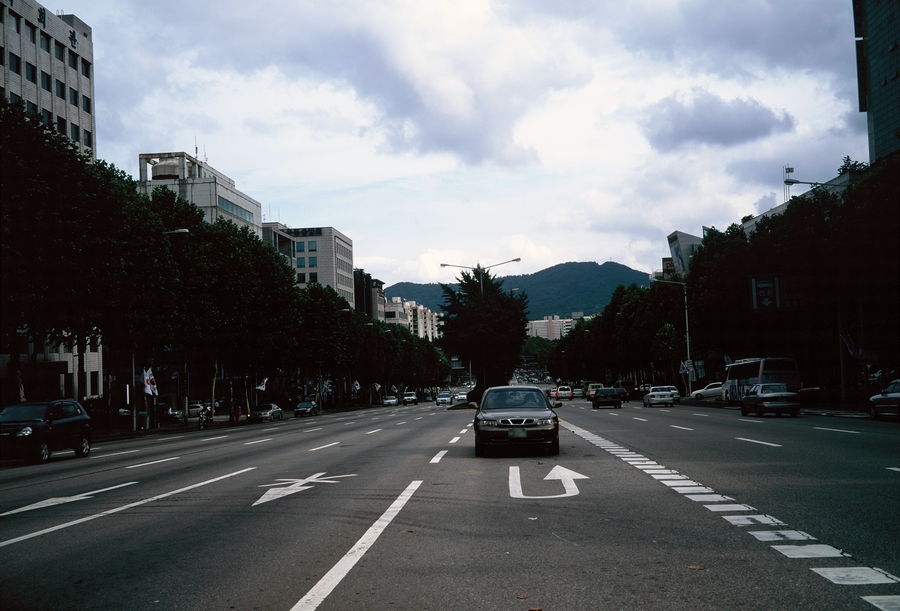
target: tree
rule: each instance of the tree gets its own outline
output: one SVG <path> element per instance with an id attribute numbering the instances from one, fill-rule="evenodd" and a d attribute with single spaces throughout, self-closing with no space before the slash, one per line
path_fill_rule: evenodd
<path id="1" fill-rule="evenodd" d="M 503 292 L 501 281 L 491 276 L 489 271 L 478 265 L 471 272 L 465 271 L 460 274 L 458 291 L 447 285 L 441 284 L 445 302 L 441 306 L 445 316 L 439 346 L 448 354 L 457 355 L 462 361 L 471 361 L 478 381 L 475 391 L 478 396 L 488 387 L 508 383 L 517 364 L 520 350 L 527 337 L 527 295 L 523 293 Z"/>

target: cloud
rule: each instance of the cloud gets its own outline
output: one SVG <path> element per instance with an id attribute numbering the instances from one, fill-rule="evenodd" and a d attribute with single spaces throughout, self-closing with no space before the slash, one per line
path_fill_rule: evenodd
<path id="1" fill-rule="evenodd" d="M 763 196 L 754 203 L 754 209 L 757 215 L 772 209 L 777 205 L 775 193 L 774 192 Z"/>
<path id="2" fill-rule="evenodd" d="M 694 89 L 691 99 L 682 99 L 678 96 L 671 96 L 645 108 L 645 116 L 640 122 L 644 134 L 655 149 L 664 152 L 672 152 L 692 144 L 703 144 L 726 147 L 747 143 L 776 133 L 791 131 L 794 127 L 795 120 L 787 111 L 776 112 L 751 98 L 726 101 L 714 93 L 700 89 Z"/>

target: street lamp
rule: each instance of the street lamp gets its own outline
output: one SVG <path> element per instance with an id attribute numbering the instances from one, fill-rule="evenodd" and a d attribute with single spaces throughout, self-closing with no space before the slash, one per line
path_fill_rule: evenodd
<path id="1" fill-rule="evenodd" d="M 688 302 L 686 284 L 687 283 L 674 281 L 662 280 L 651 276 L 650 281 L 655 282 L 674 284 L 681 285 L 683 289 L 684 293 L 685 323 L 686 325 L 686 337 L 687 359 L 690 368 L 688 371 L 688 395 L 690 396 L 692 392 L 691 377 L 693 370 L 693 363 L 691 359 L 689 327 L 688 308 Z"/>
<path id="2" fill-rule="evenodd" d="M 522 259 L 517 257 L 513 259 L 499 263 L 494 264 L 480 268 L 484 271 L 488 271 L 486 270 L 513 262 L 520 262 Z M 453 267 L 471 270 L 475 270 L 481 266 L 477 265 L 475 267 L 441 263 L 439 267 Z M 483 273 L 479 276 L 481 293 L 483 294 Z"/>

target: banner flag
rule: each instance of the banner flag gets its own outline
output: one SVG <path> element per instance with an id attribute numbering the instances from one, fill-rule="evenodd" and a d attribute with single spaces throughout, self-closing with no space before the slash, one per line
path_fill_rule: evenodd
<path id="1" fill-rule="evenodd" d="M 155 379 L 152 372 L 152 367 L 147 369 L 143 371 L 144 393 L 147 395 L 158 396 L 158 392 L 156 384 Z"/>

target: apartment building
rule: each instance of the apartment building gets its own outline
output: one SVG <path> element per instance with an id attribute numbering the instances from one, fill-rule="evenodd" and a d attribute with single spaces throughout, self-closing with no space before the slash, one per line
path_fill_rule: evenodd
<path id="1" fill-rule="evenodd" d="M 11 101 L 22 101 L 27 111 L 39 117 L 44 124 L 70 137 L 82 152 L 90 152 L 91 158 L 96 159 L 96 139 L 92 28 L 73 14 L 55 14 L 32 0 L 5 0 L 0 6 L 0 60 L 3 70 L 2 95 Z"/>

